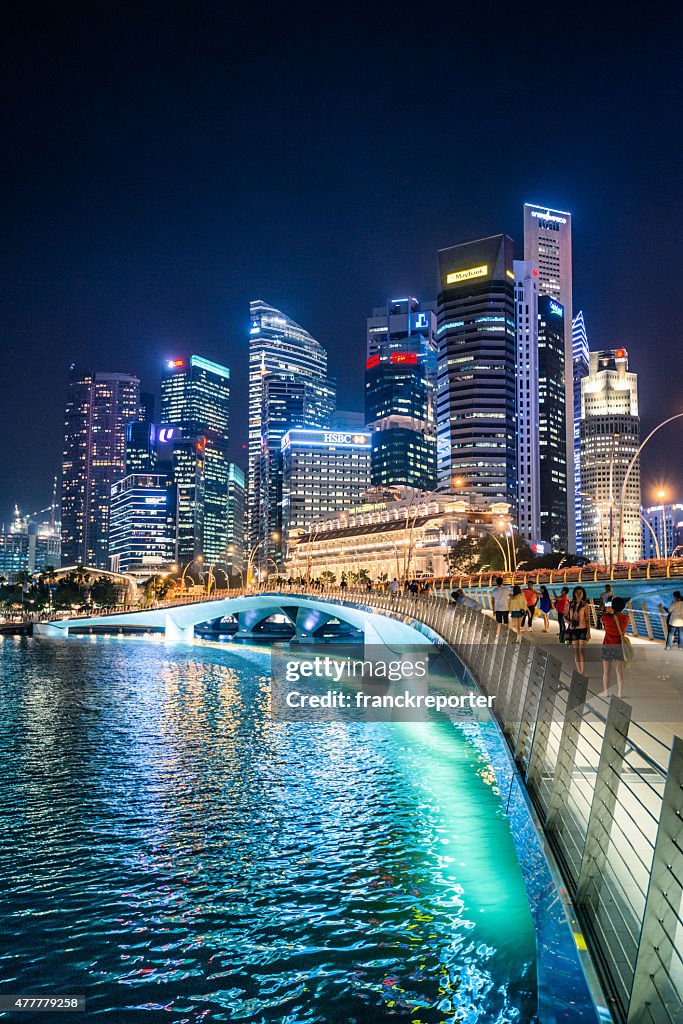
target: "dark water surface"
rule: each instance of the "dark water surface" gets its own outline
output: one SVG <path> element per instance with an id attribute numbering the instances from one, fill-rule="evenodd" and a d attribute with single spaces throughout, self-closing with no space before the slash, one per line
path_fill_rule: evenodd
<path id="1" fill-rule="evenodd" d="M 86 995 L 86 1013 L 0 1015 L 13 1020 L 164 1022 L 232 1021 L 310 1024 L 317 1022 L 496 1022 L 531 1021 L 535 1004 L 535 937 L 519 869 L 488 761 L 453 724 L 282 724 L 268 718 L 270 653 L 263 649 L 158 644 L 139 640 L 7 639 L 0 644 L 0 994 L 43 993 Z"/>

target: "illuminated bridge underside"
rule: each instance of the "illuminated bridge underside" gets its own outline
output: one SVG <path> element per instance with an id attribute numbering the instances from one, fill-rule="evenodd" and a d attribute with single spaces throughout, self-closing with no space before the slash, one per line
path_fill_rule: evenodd
<path id="1" fill-rule="evenodd" d="M 254 596 L 221 599 L 171 607 L 34 624 L 34 636 L 66 637 L 70 630 L 94 627 L 115 629 L 164 630 L 167 642 L 191 642 L 194 637 L 194 626 L 233 615 L 238 621 L 237 639 L 257 639 L 257 626 L 274 615 L 283 615 L 291 622 L 295 630 L 294 641 L 310 642 L 316 632 L 331 619 L 336 619 L 351 625 L 362 633 L 366 644 L 425 643 L 424 635 L 411 626 L 360 607 L 309 598 L 278 594 L 261 594 Z"/>

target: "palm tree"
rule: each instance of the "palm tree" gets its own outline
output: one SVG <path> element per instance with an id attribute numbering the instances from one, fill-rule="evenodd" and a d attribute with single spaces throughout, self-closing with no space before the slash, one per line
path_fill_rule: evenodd
<path id="1" fill-rule="evenodd" d="M 79 592 L 82 596 L 82 587 L 89 582 L 90 576 L 88 572 L 82 564 L 79 564 L 73 571 L 72 575 L 74 580 L 78 586 Z"/>

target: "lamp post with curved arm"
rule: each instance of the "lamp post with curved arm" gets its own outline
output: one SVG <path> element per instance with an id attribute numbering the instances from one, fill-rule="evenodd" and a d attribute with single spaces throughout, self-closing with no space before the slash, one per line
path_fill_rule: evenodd
<path id="1" fill-rule="evenodd" d="M 203 555 L 197 555 L 185 565 L 181 577 L 180 585 L 181 593 L 184 592 L 185 587 L 184 583 L 186 574 L 189 568 L 196 562 L 203 562 Z"/>
<path id="2" fill-rule="evenodd" d="M 627 485 L 631 473 L 642 450 L 652 437 L 656 433 L 663 427 L 676 420 L 683 418 L 683 411 L 666 419 L 653 428 L 644 440 L 639 446 L 631 460 L 627 468 L 622 485 L 620 499 L 619 530 L 617 548 L 617 557 L 619 561 L 623 561 L 624 535 L 623 537 L 624 515 Z"/>

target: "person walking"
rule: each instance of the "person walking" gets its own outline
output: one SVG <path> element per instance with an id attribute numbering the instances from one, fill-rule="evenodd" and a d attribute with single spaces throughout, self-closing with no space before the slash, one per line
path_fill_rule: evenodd
<path id="1" fill-rule="evenodd" d="M 509 603 L 512 592 L 512 588 L 504 584 L 503 577 L 498 576 L 496 580 L 496 586 L 491 592 L 492 607 L 495 617 L 497 623 L 508 624 L 509 616 Z"/>
<path id="2" fill-rule="evenodd" d="M 540 596 L 539 592 L 534 588 L 532 583 L 528 582 L 523 594 L 527 607 L 527 616 L 528 620 L 527 625 L 528 630 L 532 630 L 532 624 L 538 600 Z"/>
<path id="3" fill-rule="evenodd" d="M 603 690 L 600 696 L 606 697 L 611 684 L 611 668 L 614 663 L 619 698 L 623 698 L 624 676 L 624 654 L 622 640 L 629 623 L 629 615 L 624 613 L 626 605 L 625 599 L 611 595 L 610 604 L 604 608 L 602 618 L 603 627 L 605 634 L 602 646 Z"/>
<path id="4" fill-rule="evenodd" d="M 598 630 L 602 628 L 602 617 L 606 608 L 610 608 L 614 596 L 610 584 L 606 584 L 604 590 L 598 599 L 598 604 L 596 610 L 596 621 Z"/>
<path id="5" fill-rule="evenodd" d="M 408 589 L 411 596 L 413 600 L 417 600 L 419 592 L 419 586 L 416 580 L 410 582 Z"/>
<path id="6" fill-rule="evenodd" d="M 579 586 L 574 588 L 571 600 L 567 610 L 567 629 L 566 636 L 573 649 L 577 671 L 584 675 L 585 665 L 584 647 L 587 641 L 591 639 L 590 626 L 590 614 L 585 589 Z"/>
<path id="7" fill-rule="evenodd" d="M 683 600 L 679 591 L 674 593 L 674 600 L 669 608 L 668 625 L 666 645 L 666 650 L 672 650 L 675 637 L 680 652 L 682 648 L 683 630 Z"/>
<path id="8" fill-rule="evenodd" d="M 538 603 L 539 610 L 542 616 L 544 625 L 543 631 L 546 633 L 550 633 L 549 614 L 552 609 L 552 601 L 548 590 L 546 586 L 541 586 L 540 591 L 540 597 Z"/>
<path id="9" fill-rule="evenodd" d="M 559 595 L 554 593 L 555 605 L 555 609 L 557 613 L 559 630 L 559 642 L 563 644 L 566 642 L 566 615 L 569 602 L 569 588 L 563 587 Z"/>
<path id="10" fill-rule="evenodd" d="M 395 578 L 389 583 L 389 588 L 392 599 L 396 599 L 398 595 L 399 589 L 399 583 L 397 578 Z"/>
<path id="11" fill-rule="evenodd" d="M 512 594 L 510 598 L 508 608 L 510 620 L 510 625 L 517 636 L 521 636 L 522 625 L 527 616 L 528 610 L 526 599 L 518 585 L 514 585 L 512 589 Z"/>

